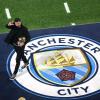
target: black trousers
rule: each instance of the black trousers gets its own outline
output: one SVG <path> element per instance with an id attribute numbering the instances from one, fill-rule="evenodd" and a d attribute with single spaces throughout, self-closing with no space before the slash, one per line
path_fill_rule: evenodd
<path id="1" fill-rule="evenodd" d="M 24 63 L 28 63 L 28 59 L 27 61 L 25 54 L 24 56 L 24 51 L 25 45 L 21 47 L 15 46 L 14 47 L 16 54 L 17 52 L 16 60 L 16 64 L 14 72 L 14 74 L 17 74 L 20 64 L 20 62 L 22 59 Z"/>

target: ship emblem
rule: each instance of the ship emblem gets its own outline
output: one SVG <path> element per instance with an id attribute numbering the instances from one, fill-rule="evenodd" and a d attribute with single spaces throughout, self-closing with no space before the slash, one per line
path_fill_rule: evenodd
<path id="1" fill-rule="evenodd" d="M 45 81 L 47 81 L 53 84 L 53 85 L 64 86 L 73 86 L 78 84 L 85 80 L 88 76 L 90 72 L 91 67 L 85 53 L 79 48 L 73 48 L 69 49 L 64 49 L 48 51 L 45 51 L 34 53 L 32 58 L 34 63 L 33 63 L 35 67 L 36 71 L 41 78 Z"/>
<path id="2" fill-rule="evenodd" d="M 66 55 L 62 55 L 64 54 L 60 52 L 56 52 L 58 53 L 56 54 L 52 57 L 49 57 L 48 60 L 45 61 L 45 64 L 47 64 L 47 66 L 62 66 L 60 65 L 65 66 L 70 66 L 75 65 L 75 60 L 73 56 L 69 57 Z"/>

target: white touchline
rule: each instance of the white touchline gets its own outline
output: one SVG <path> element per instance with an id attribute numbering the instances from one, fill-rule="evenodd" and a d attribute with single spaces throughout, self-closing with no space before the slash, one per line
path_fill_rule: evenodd
<path id="1" fill-rule="evenodd" d="M 8 19 L 11 19 L 11 15 L 9 9 L 7 8 L 5 8 L 5 11 Z"/>
<path id="2" fill-rule="evenodd" d="M 70 10 L 67 2 L 65 2 L 64 5 L 66 12 L 68 13 L 72 12 Z"/>
<path id="3" fill-rule="evenodd" d="M 67 13 L 71 13 L 71 11 L 70 10 L 67 2 L 65 2 L 64 5 L 65 9 Z M 77 25 L 75 23 L 71 23 L 72 27 L 73 26 Z"/>
<path id="4" fill-rule="evenodd" d="M 73 26 L 77 25 L 75 23 L 71 23 L 72 27 Z"/>

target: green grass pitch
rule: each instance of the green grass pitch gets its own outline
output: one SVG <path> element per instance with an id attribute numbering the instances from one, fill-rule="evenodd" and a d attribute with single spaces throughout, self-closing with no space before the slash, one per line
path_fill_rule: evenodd
<path id="1" fill-rule="evenodd" d="M 0 0 L 0 33 L 8 32 L 9 31 L 5 28 L 5 24 L 9 21 L 8 20 L 5 13 L 5 8 L 9 8 L 12 18 L 13 19 L 17 17 L 20 17 L 25 25 L 30 29 L 28 30 L 35 29 L 48 28 L 55 27 L 59 27 L 70 26 L 72 22 L 73 23 L 76 23 L 76 25 L 80 24 L 93 23 L 100 22 L 100 0 Z M 69 14 L 65 11 L 64 2 L 67 2 L 69 6 L 71 13 Z"/>

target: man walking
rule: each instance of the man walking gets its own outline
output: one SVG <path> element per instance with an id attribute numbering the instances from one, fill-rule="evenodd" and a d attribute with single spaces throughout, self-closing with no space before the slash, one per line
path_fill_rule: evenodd
<path id="1" fill-rule="evenodd" d="M 24 63 L 24 67 L 27 67 L 28 63 L 28 61 L 25 56 L 24 54 L 24 50 L 25 46 L 30 40 L 30 36 L 28 30 L 25 26 L 23 26 L 20 18 L 15 18 L 15 20 L 14 21 L 10 21 L 6 26 L 9 30 L 10 28 L 10 31 L 6 38 L 5 37 L 5 41 L 7 44 L 11 44 L 14 48 L 14 49 L 17 54 L 16 59 L 16 63 L 14 72 L 10 78 L 11 80 L 15 79 L 17 73 L 19 68 L 21 59 L 22 59 Z"/>

